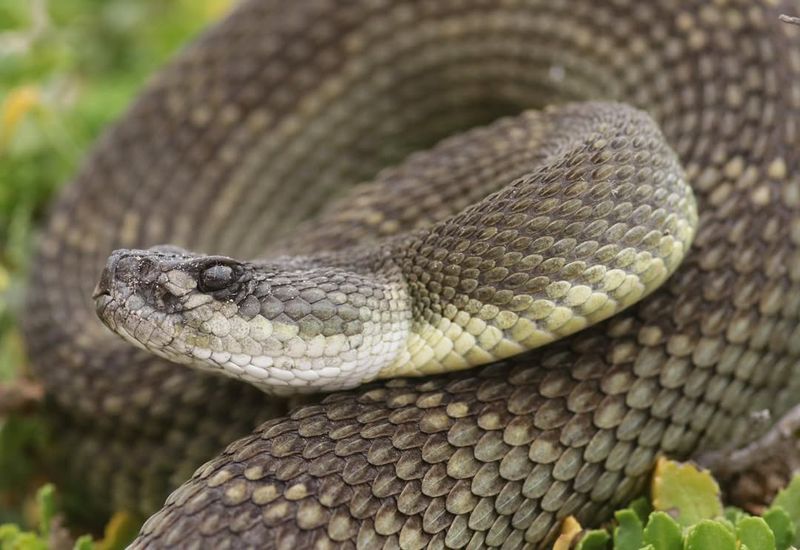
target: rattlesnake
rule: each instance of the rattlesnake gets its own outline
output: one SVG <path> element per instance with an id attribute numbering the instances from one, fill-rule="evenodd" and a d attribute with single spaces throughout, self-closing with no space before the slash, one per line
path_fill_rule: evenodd
<path id="1" fill-rule="evenodd" d="M 778 22 L 778 13 L 798 11 L 799 4 L 766 1 L 578 0 L 307 1 L 246 0 L 161 71 L 120 122 L 106 133 L 54 207 L 34 264 L 25 327 L 32 359 L 71 440 L 72 477 L 107 506 L 150 513 L 192 469 L 284 405 L 247 385 L 166 362 L 149 352 L 243 379 L 273 394 L 352 387 L 380 376 L 390 378 L 294 410 L 255 429 L 197 471 L 144 526 L 135 548 L 195 543 L 208 546 L 303 547 L 350 546 L 459 547 L 547 545 L 569 513 L 592 523 L 641 490 L 657 453 L 679 454 L 749 437 L 748 411 L 767 408 L 777 415 L 797 402 L 798 314 L 800 310 L 800 182 L 795 177 L 800 89 L 796 28 Z M 108 325 L 150 351 L 135 348 L 102 326 L 94 309 Z M 645 298 L 675 267 L 691 242 L 687 257 L 666 284 Z"/>

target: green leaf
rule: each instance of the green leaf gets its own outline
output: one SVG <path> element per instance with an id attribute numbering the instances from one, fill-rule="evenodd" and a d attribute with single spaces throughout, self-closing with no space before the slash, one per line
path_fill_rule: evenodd
<path id="1" fill-rule="evenodd" d="M 724 517 L 718 517 L 713 519 L 727 529 L 733 534 L 736 535 L 736 528 L 733 522 Z"/>
<path id="2" fill-rule="evenodd" d="M 48 550 L 48 545 L 36 533 L 18 531 L 13 537 L 7 540 L 1 539 L 3 543 L 2 548 L 5 550 L 7 548 L 13 550 Z"/>
<path id="3" fill-rule="evenodd" d="M 94 544 L 91 535 L 83 535 L 76 540 L 74 545 L 73 550 L 94 550 Z"/>
<path id="4" fill-rule="evenodd" d="M 797 474 L 792 480 L 787 487 L 780 491 L 773 501 L 771 508 L 774 507 L 781 507 L 788 515 L 795 527 L 795 536 L 792 542 L 796 545 L 800 545 L 800 474 Z"/>
<path id="5" fill-rule="evenodd" d="M 646 524 L 650 515 L 653 511 L 653 508 L 649 500 L 645 497 L 641 497 L 631 502 L 627 507 L 631 509 L 636 512 L 643 525 Z"/>
<path id="6" fill-rule="evenodd" d="M 2 543 L 4 549 L 6 543 L 10 543 L 12 541 L 16 539 L 20 532 L 20 529 L 16 525 L 12 524 L 4 524 L 0 526 L 0 543 Z"/>
<path id="7" fill-rule="evenodd" d="M 607 548 L 610 541 L 610 535 L 606 530 L 599 529 L 587 531 L 578 543 L 575 550 L 604 550 Z"/>
<path id="8" fill-rule="evenodd" d="M 52 521 L 56 513 L 56 507 L 54 495 L 55 491 L 52 484 L 46 484 L 39 489 L 36 496 L 37 500 L 39 517 L 39 529 L 42 536 L 46 538 L 49 534 Z"/>
<path id="9" fill-rule="evenodd" d="M 729 521 L 735 525 L 742 519 L 746 517 L 750 517 L 751 516 L 739 508 L 732 506 L 727 506 L 724 510 L 723 516 Z"/>
<path id="10" fill-rule="evenodd" d="M 614 530 L 614 546 L 615 550 L 639 550 L 643 542 L 643 530 L 642 523 L 636 512 L 630 509 L 625 509 L 615 512 L 615 518 L 619 524 Z"/>
<path id="11" fill-rule="evenodd" d="M 774 534 L 777 550 L 785 550 L 790 547 L 795 536 L 796 528 L 790 517 L 782 507 L 773 505 L 762 516 Z"/>
<path id="12" fill-rule="evenodd" d="M 656 511 L 651 514 L 643 534 L 643 542 L 647 544 L 651 544 L 655 550 L 681 550 L 683 547 L 682 532 L 681 528 L 676 521 L 664 512 Z"/>
<path id="13" fill-rule="evenodd" d="M 776 550 L 775 536 L 764 519 L 757 517 L 744 517 L 736 524 L 736 531 L 738 540 L 750 550 Z"/>
<path id="14" fill-rule="evenodd" d="M 702 519 L 695 525 L 689 527 L 687 531 L 686 542 L 684 548 L 687 550 L 736 550 L 736 540 L 733 534 L 724 526 L 719 523 L 709 519 Z"/>
<path id="15" fill-rule="evenodd" d="M 652 482 L 652 489 L 653 505 L 655 509 L 669 513 L 682 526 L 686 527 L 694 524 L 703 519 L 708 519 L 721 516 L 723 512 L 721 503 L 719 486 L 708 471 L 699 469 L 693 464 L 676 462 L 661 458 L 657 463 Z"/>
<path id="16" fill-rule="evenodd" d="M 35 457 L 42 452 L 46 444 L 47 435 L 47 428 L 41 418 L 32 416 L 31 418 L 11 417 L 0 424 L 0 492 L 21 492 L 25 490 L 25 481 L 30 479 L 36 470 L 37 464 Z M 0 342 L 0 355 L 4 354 L 7 350 L 5 340 Z M 0 370 L 2 370 L 3 357 L 0 357 Z M 4 300 L 0 295 L 0 301 Z"/>
<path id="17" fill-rule="evenodd" d="M 112 517 L 107 524 L 105 530 L 103 539 L 97 543 L 98 550 L 120 550 L 126 548 L 136 537 L 142 524 L 143 520 L 130 513 L 124 512 L 117 512 Z M 577 528 L 577 532 L 581 529 L 580 525 L 575 521 Z"/>

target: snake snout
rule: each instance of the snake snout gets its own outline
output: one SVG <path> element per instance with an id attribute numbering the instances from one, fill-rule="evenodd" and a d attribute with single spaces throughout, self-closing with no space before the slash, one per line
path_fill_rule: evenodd
<path id="1" fill-rule="evenodd" d="M 116 269 L 116 265 L 120 257 L 116 250 L 108 259 L 101 273 L 100 278 L 92 294 L 92 299 L 96 300 L 103 296 L 110 296 Z"/>
<path id="2" fill-rule="evenodd" d="M 121 283 L 129 287 L 134 288 L 152 283 L 160 272 L 153 260 L 143 255 L 142 251 L 122 250 L 115 250 L 109 257 L 101 274 L 100 279 L 93 292 L 93 299 L 97 299 L 103 296 L 110 296 L 114 290 L 115 282 Z"/>
<path id="3" fill-rule="evenodd" d="M 95 300 L 101 297 L 110 295 L 110 284 L 111 276 L 105 268 L 102 273 L 99 281 L 95 287 L 92 294 L 92 299 Z"/>

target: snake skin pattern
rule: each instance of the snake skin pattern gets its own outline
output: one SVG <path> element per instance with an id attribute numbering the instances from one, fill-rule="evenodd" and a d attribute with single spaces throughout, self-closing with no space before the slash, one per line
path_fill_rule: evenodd
<path id="1" fill-rule="evenodd" d="M 334 548 L 547 547 L 567 514 L 594 524 L 641 490 L 657 454 L 679 455 L 752 437 L 749 412 L 768 408 L 775 416 L 798 402 L 800 387 L 800 182 L 797 177 L 800 97 L 800 29 L 778 22 L 778 13 L 798 13 L 799 2 L 765 0 L 572 0 L 310 1 L 246 0 L 224 21 L 209 31 L 154 80 L 126 116 L 106 134 L 54 208 L 35 261 L 25 328 L 33 364 L 45 383 L 71 449 L 69 471 L 78 488 L 94 495 L 99 509 L 126 508 L 148 513 L 201 462 L 269 417 L 281 414 L 284 406 L 249 386 L 168 363 L 113 336 L 95 316 L 91 292 L 111 250 L 168 243 L 212 253 L 259 258 L 268 246 L 265 235 L 291 243 L 300 224 L 332 203 L 344 185 L 358 183 L 448 135 L 527 108 L 591 99 L 623 100 L 650 113 L 679 157 L 697 199 L 700 224 L 688 257 L 663 288 L 610 320 L 535 351 L 476 369 L 426 378 L 394 379 L 331 396 L 261 425 L 200 468 L 144 526 L 134 548 L 183 547 Z M 399 220 L 443 220 L 466 195 L 417 198 L 410 192 L 398 206 L 362 201 L 359 208 L 400 212 Z M 388 217 L 366 216 L 361 235 L 396 231 Z M 501 242 L 485 258 L 494 262 L 508 252 Z M 465 187 L 477 186 L 481 169 L 465 176 Z"/>
<path id="2" fill-rule="evenodd" d="M 197 255 L 165 244 L 150 250 L 116 250 L 110 257 L 94 295 L 99 317 L 125 339 L 168 359 L 249 382 L 268 393 L 286 395 L 351 388 L 375 378 L 448 372 L 494 362 L 541 346 L 609 317 L 655 290 L 683 259 L 696 225 L 695 203 L 676 156 L 647 114 L 616 104 L 589 102 L 522 116 L 454 139 L 362 187 L 354 197 L 347 193 L 330 212 L 303 229 L 286 250 L 311 250 L 311 256 L 280 256 L 265 260 L 241 261 L 226 257 Z M 349 211 L 348 206 L 365 202 L 396 204 L 407 189 L 397 181 L 404 177 L 431 194 L 439 187 L 458 194 L 463 184 L 459 175 L 479 171 L 485 189 L 493 182 L 501 189 L 455 215 L 426 227 L 365 244 L 322 246 L 312 239 L 323 236 L 324 243 L 349 242 L 369 232 L 369 217 L 382 214 L 381 209 Z M 502 182 L 510 173 L 521 176 Z"/>

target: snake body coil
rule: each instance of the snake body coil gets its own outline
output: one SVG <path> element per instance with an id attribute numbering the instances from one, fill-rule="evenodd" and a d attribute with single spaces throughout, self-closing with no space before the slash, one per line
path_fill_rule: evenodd
<path id="1" fill-rule="evenodd" d="M 490 363 L 477 369 L 418 379 L 393 379 L 329 397 L 262 425 L 199 469 L 144 526 L 135 548 L 179 544 L 273 547 L 545 547 L 569 513 L 594 522 L 640 491 L 658 452 L 680 455 L 752 435 L 747 413 L 767 408 L 776 415 L 798 402 L 800 346 L 800 180 L 796 179 L 800 100 L 798 29 L 779 23 L 778 13 L 800 11 L 800 4 L 747 0 L 563 1 L 511 0 L 312 2 L 249 1 L 184 51 L 104 137 L 54 209 L 34 266 L 26 328 L 31 355 L 73 442 L 74 479 L 108 506 L 150 512 L 202 461 L 280 410 L 278 404 L 250 386 L 176 365 L 153 355 L 228 373 L 275 393 L 348 387 L 376 377 L 444 372 Z M 631 307 L 674 270 L 694 231 L 694 202 L 683 181 L 693 185 L 700 221 L 688 257 L 665 286 Z M 569 103 L 464 133 L 397 163 L 448 135 L 527 109 Z M 94 294 L 102 321 L 146 351 L 111 334 L 96 317 L 91 291 L 103 266 L 107 266 Z M 608 321 L 570 335 L 627 307 Z M 374 178 L 376 184 L 341 189 Z"/>

